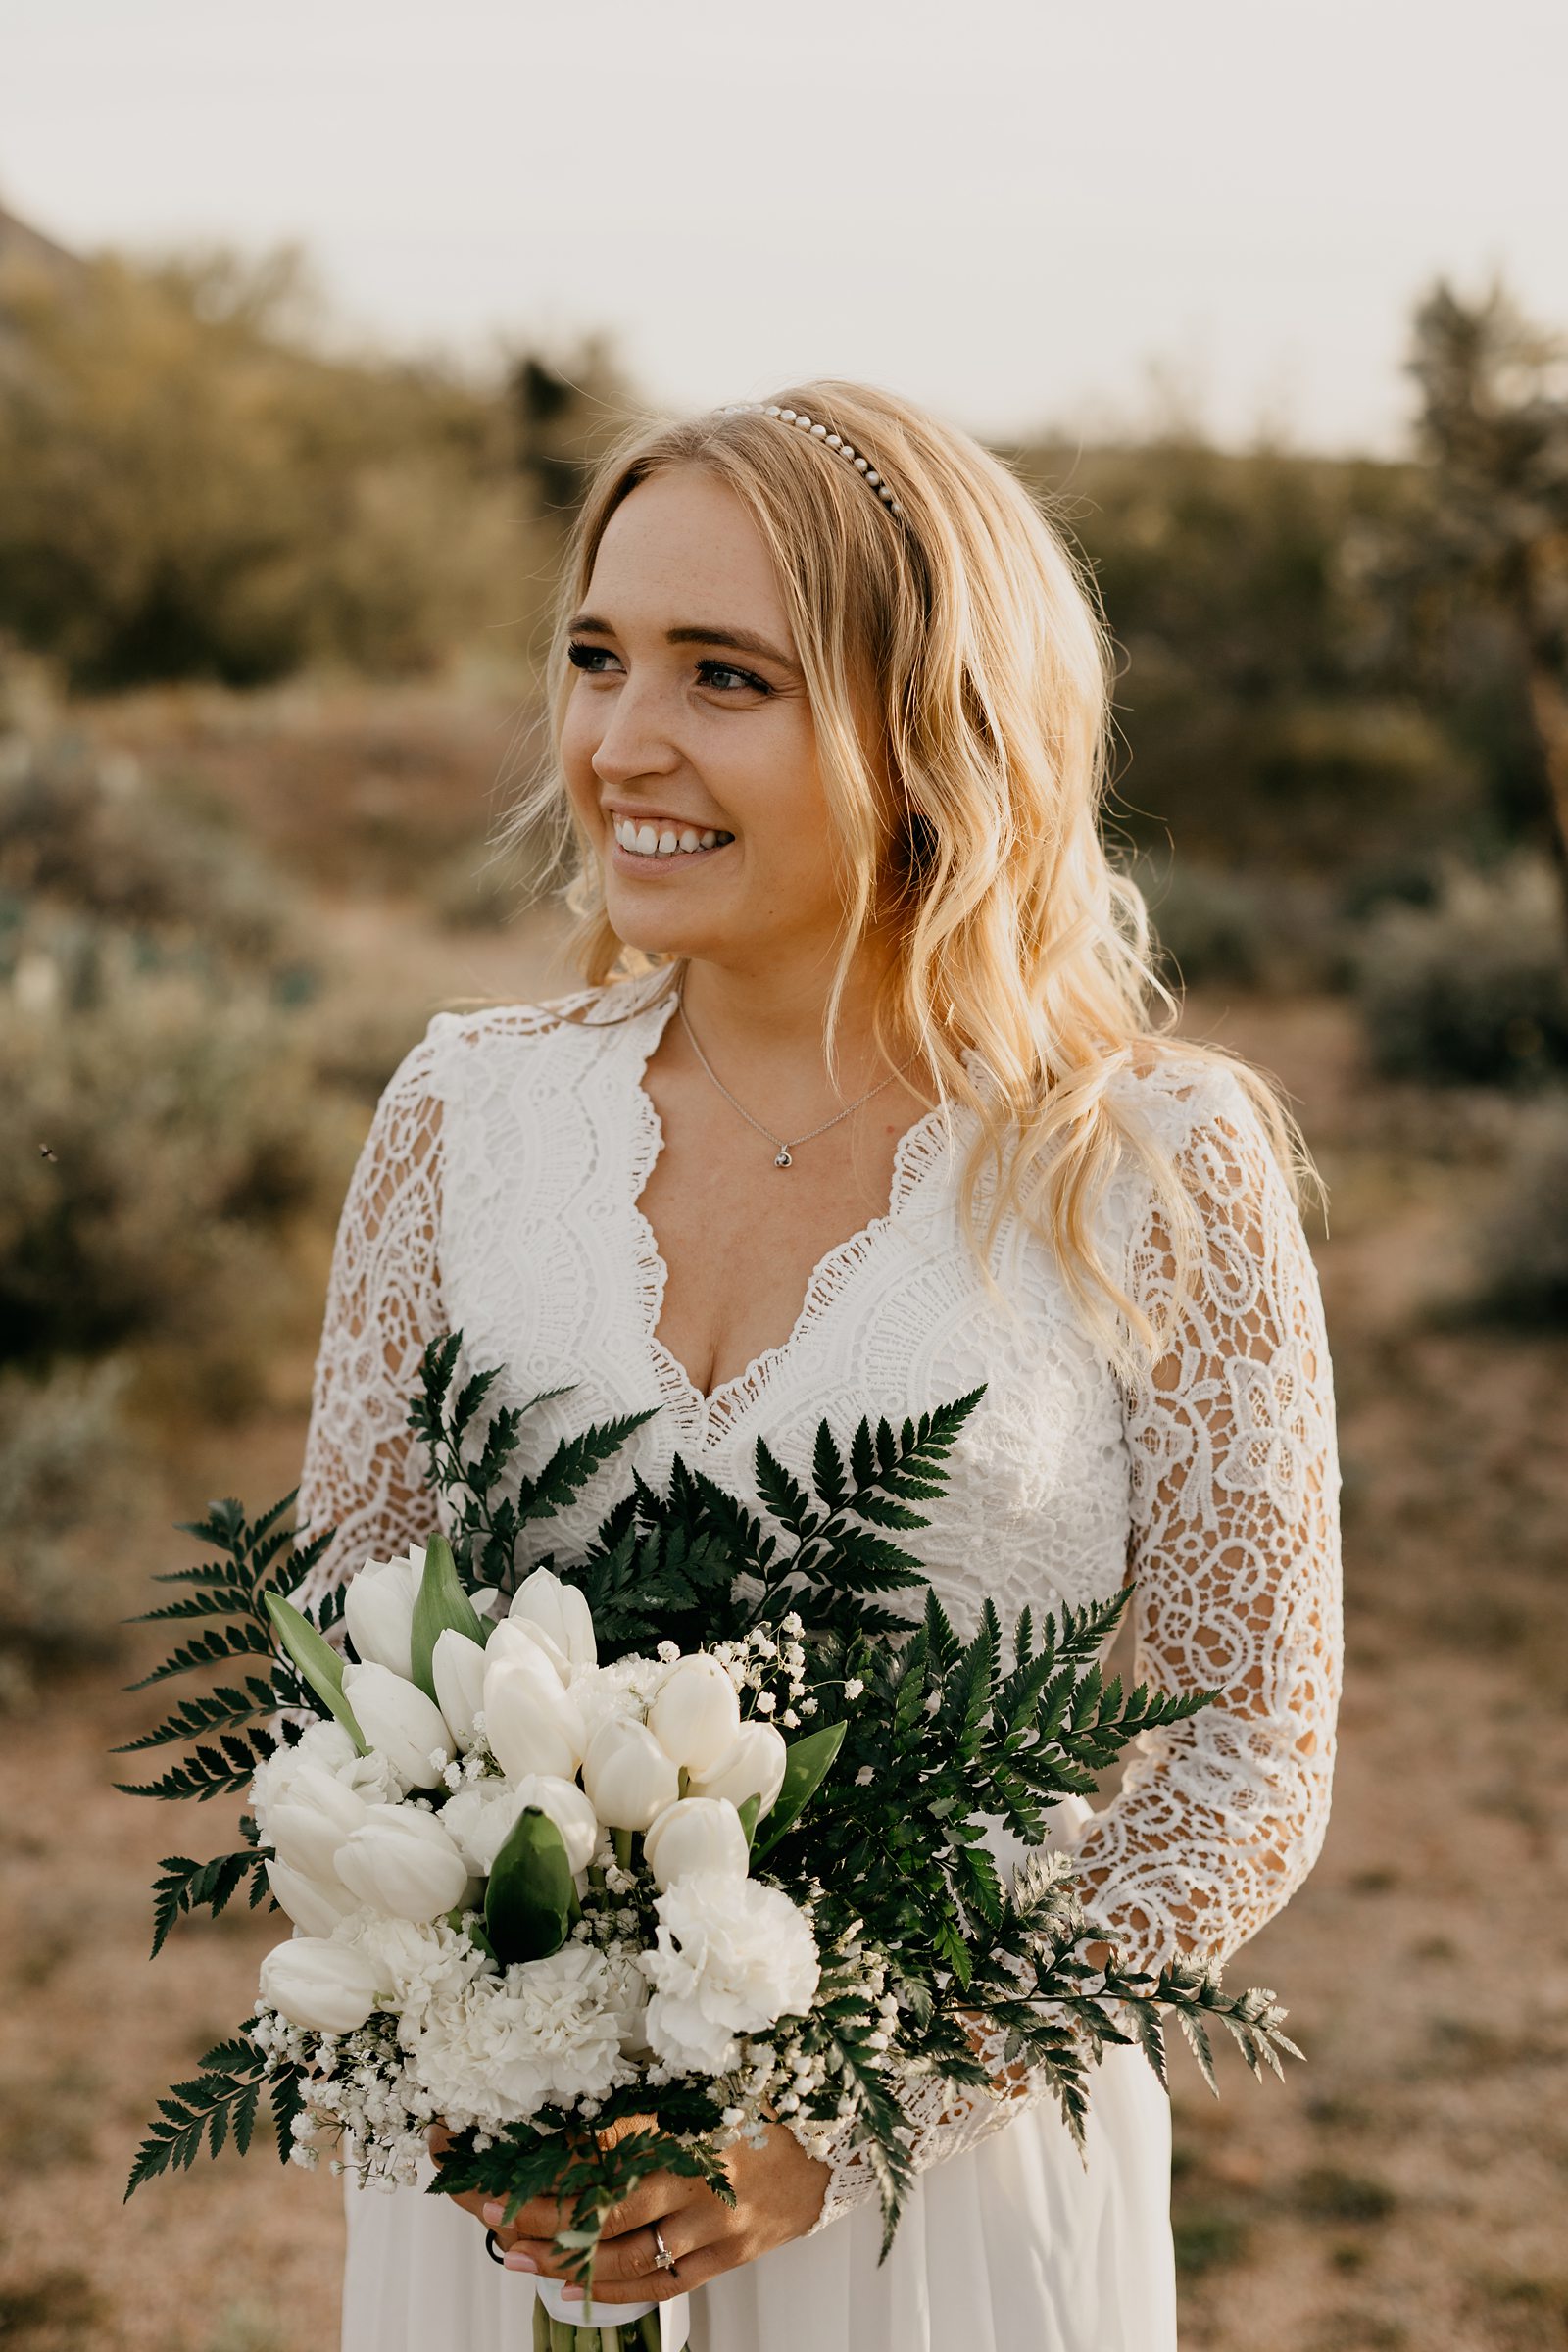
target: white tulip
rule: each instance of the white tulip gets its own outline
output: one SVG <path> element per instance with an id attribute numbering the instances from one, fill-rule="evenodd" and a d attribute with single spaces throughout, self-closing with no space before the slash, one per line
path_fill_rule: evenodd
<path id="1" fill-rule="evenodd" d="M 574 1669 L 597 1666 L 597 1645 L 591 1613 L 586 1598 L 578 1589 L 563 1582 L 547 1568 L 539 1567 L 523 1580 L 511 1601 L 510 1622 L 531 1622 L 544 1632 Z"/>
<path id="2" fill-rule="evenodd" d="M 359 1900 L 390 1915 L 423 1925 L 457 1906 L 467 1888 L 469 1872 L 456 1841 L 435 1815 L 410 1806 L 375 1807 L 367 1823 L 347 1838 L 337 1856 L 338 1876 Z"/>
<path id="3" fill-rule="evenodd" d="M 424 1545 L 411 1545 L 407 1555 L 383 1562 L 368 1558 L 344 1589 L 344 1620 L 360 1661 L 381 1665 L 406 1680 L 412 1679 L 411 1634 L 413 1609 L 424 1564 Z"/>
<path id="4" fill-rule="evenodd" d="M 297 1937 L 275 1947 L 262 1961 L 258 1992 L 259 2005 L 278 2011 L 292 2023 L 310 2030 L 338 2034 L 352 2032 L 366 2022 L 374 2003 L 377 1987 L 375 1971 L 360 1953 L 338 1942 L 311 1936 Z"/>
<path id="5" fill-rule="evenodd" d="M 372 1802 L 394 1800 L 401 1792 L 382 1759 L 372 1755 L 361 1756 L 349 1732 L 335 1720 L 318 1720 L 308 1725 L 295 1744 L 279 1746 L 258 1767 L 250 1788 L 250 1803 L 265 1844 L 270 1841 L 266 1831 L 272 1807 L 285 1800 L 297 1776 L 308 1766 L 318 1767 Z"/>
<path id="6" fill-rule="evenodd" d="M 580 1713 L 541 1647 L 519 1634 L 515 1644 L 497 1657 L 494 1646 L 506 1629 L 499 1629 L 488 1647 L 483 1691 L 486 1737 L 491 1749 L 510 1779 L 517 1779 L 534 1772 L 571 1781 L 582 1761 L 586 1739 Z"/>
<path id="7" fill-rule="evenodd" d="M 660 1814 L 645 1834 L 644 1857 L 661 1893 L 674 1882 L 698 1870 L 721 1871 L 744 1877 L 749 1873 L 750 1854 L 746 1836 L 734 1804 L 722 1799 L 689 1797 L 676 1801 Z"/>
<path id="8" fill-rule="evenodd" d="M 294 1776 L 283 1798 L 272 1806 L 268 1819 L 268 1838 L 285 1866 L 318 1881 L 331 1881 L 337 1851 L 344 1839 L 369 1817 L 373 1807 L 344 1782 L 318 1765 L 307 1765 Z"/>
<path id="9" fill-rule="evenodd" d="M 545 1813 L 561 1833 L 569 1867 L 574 1876 L 586 1869 L 600 1841 L 601 1830 L 593 1806 L 576 1784 L 555 1776 L 532 1774 L 514 1782 L 487 1781 L 466 1787 L 449 1800 L 439 1817 L 456 1841 L 469 1870 L 488 1878 L 502 1846 L 523 1809 L 532 1805 Z"/>
<path id="10" fill-rule="evenodd" d="M 466 1754 L 475 1742 L 474 1713 L 481 1707 L 486 1664 L 486 1649 L 468 1636 L 448 1627 L 439 1634 L 432 1651 L 432 1673 L 437 1700 L 459 1748 Z"/>
<path id="11" fill-rule="evenodd" d="M 612 1718 L 602 1725 L 590 1744 L 582 1765 L 584 1785 L 601 1822 L 625 1831 L 644 1831 L 679 1795 L 677 1767 L 646 1725 L 622 1718 Z"/>
<path id="12" fill-rule="evenodd" d="M 573 1670 L 569 1658 L 544 1627 L 530 1618 L 507 1616 L 494 1627 L 486 1650 L 487 1661 L 532 1656 L 546 1658 L 564 1689 L 571 1682 Z"/>
<path id="13" fill-rule="evenodd" d="M 736 1741 L 740 1729 L 739 1701 L 729 1676 L 715 1658 L 701 1652 L 682 1657 L 668 1671 L 650 1706 L 647 1724 L 672 1762 L 696 1773 L 709 1769 Z"/>
<path id="14" fill-rule="evenodd" d="M 335 1879 L 329 1882 L 318 1880 L 273 1858 L 266 1864 L 266 1873 L 273 1897 L 290 1919 L 310 1936 L 328 1937 L 341 1920 L 357 1907 L 355 1898 Z"/>
<path id="15" fill-rule="evenodd" d="M 786 1769 L 787 1745 L 780 1732 L 771 1725 L 756 1719 L 743 1723 L 736 1740 L 706 1772 L 692 1774 L 688 1786 L 688 1795 L 721 1797 L 738 1807 L 754 1795 L 759 1798 L 759 1818 L 766 1814 L 777 1799 Z"/>
<path id="16" fill-rule="evenodd" d="M 379 1663 L 349 1664 L 344 1668 L 343 1692 L 368 1742 L 386 1757 L 407 1788 L 431 1788 L 439 1783 L 443 1767 L 430 1760 L 438 1752 L 450 1761 L 456 1744 L 441 1710 L 417 1687 Z"/>

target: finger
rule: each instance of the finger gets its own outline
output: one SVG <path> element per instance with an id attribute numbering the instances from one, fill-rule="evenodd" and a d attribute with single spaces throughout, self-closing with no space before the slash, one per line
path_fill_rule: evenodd
<path id="1" fill-rule="evenodd" d="M 724 2228 L 730 2216 L 717 2199 L 700 2195 L 658 2217 L 657 2228 L 648 2225 L 612 2236 L 603 2235 L 595 2258 L 595 2278 L 621 2281 L 662 2275 L 658 2258 L 660 2237 L 676 2261 L 710 2243 Z M 567 2256 L 554 2241 L 517 2239 L 514 2249 L 543 2275 L 569 2281 L 575 2276 Z"/>
<path id="2" fill-rule="evenodd" d="M 655 2228 L 641 2229 L 602 2242 L 594 2266 L 595 2288 L 659 2277 L 668 2267 L 660 2261 L 661 2241 L 677 2266 L 716 2234 L 717 2225 L 689 2207 L 680 2214 L 667 2217 Z"/>
<path id="3" fill-rule="evenodd" d="M 744 2248 L 738 2240 L 717 2239 L 677 2260 L 675 2271 L 656 2271 L 642 2278 L 613 2281 L 603 2279 L 596 2273 L 591 2301 L 595 2310 L 626 2303 L 670 2301 L 703 2285 L 708 2280 L 745 2260 Z M 582 2291 L 567 2285 L 562 2298 L 568 2306 L 577 2304 Z"/>
<path id="4" fill-rule="evenodd" d="M 696 2198 L 707 2193 L 702 2183 L 663 2171 L 649 2176 L 630 2194 L 607 2211 L 601 2228 L 604 2242 L 650 2227 L 689 2206 Z"/>

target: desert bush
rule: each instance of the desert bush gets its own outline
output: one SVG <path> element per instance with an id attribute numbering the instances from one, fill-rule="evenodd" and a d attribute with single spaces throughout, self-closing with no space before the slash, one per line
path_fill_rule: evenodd
<path id="1" fill-rule="evenodd" d="M 285 254 L 247 268 L 220 254 L 146 269 L 108 255 L 74 271 L 69 284 L 25 283 L 9 289 L 5 306 L 12 361 L 0 374 L 0 624 L 62 660 L 74 684 L 96 688 L 151 678 L 203 677 L 249 685 L 314 662 L 343 662 L 383 674 L 427 668 L 473 635 L 528 616 L 537 554 L 509 414 L 494 390 L 433 366 L 326 356 L 300 331 L 306 305 L 297 263 Z"/>
<path id="2" fill-rule="evenodd" d="M 1449 860 L 1431 906 L 1387 905 L 1369 920 L 1355 956 L 1355 986 L 1374 1063 L 1386 1075 L 1433 1081 L 1506 1085 L 1541 1082 L 1568 1065 L 1568 938 L 1558 881 L 1546 859 L 1522 854 L 1488 872 L 1467 870 Z"/>
<path id="3" fill-rule="evenodd" d="M 126 1526 L 150 1508 L 150 1484 L 141 1454 L 126 1434 L 121 1406 L 132 1373 L 127 1360 L 106 1359 L 92 1365 L 64 1365 L 39 1378 L 15 1370 L 0 1375 L 0 1708 L 24 1698 L 40 1669 L 112 1650 L 126 1607 L 123 1557 Z"/>
<path id="4" fill-rule="evenodd" d="M 306 959 L 305 939 L 286 888 L 266 860 L 209 816 L 177 804 L 149 781 L 132 756 L 100 754 L 80 733 L 56 725 L 38 738 L 16 730 L 0 736 L 0 955 L 15 959 L 38 929 L 73 930 L 82 944 L 119 932 L 134 938 L 143 964 L 183 960 L 214 975 L 241 966 L 282 972 Z M 77 959 L 62 945 L 66 964 Z"/>
<path id="5" fill-rule="evenodd" d="M 0 1092 L 7 1103 L 11 1147 L 0 1159 L 0 1361 L 92 1354 L 154 1334 L 199 1348 L 221 1337 L 222 1308 L 267 1283 L 277 1229 L 319 1196 L 323 1180 L 309 1063 L 286 1016 L 247 996 L 216 1005 L 186 974 L 139 973 L 124 957 L 110 955 L 101 999 L 89 1014 L 65 1017 L 57 1004 L 13 1005 L 0 1031 Z"/>
<path id="6" fill-rule="evenodd" d="M 1568 1328 L 1568 1093 L 1554 1093 L 1530 1107 L 1504 1173 L 1495 1206 L 1477 1236 L 1481 1307 L 1501 1319 L 1525 1326 Z"/>
<path id="7" fill-rule="evenodd" d="M 1228 984 L 1259 991 L 1343 986 L 1348 959 L 1347 928 L 1329 893 L 1308 877 L 1265 873 L 1149 854 L 1131 860 L 1130 871 L 1145 894 L 1158 947 L 1161 973 L 1169 986 Z"/>

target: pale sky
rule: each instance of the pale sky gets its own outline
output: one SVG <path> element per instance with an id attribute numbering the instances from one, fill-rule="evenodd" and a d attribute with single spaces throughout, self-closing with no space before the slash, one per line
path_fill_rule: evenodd
<path id="1" fill-rule="evenodd" d="M 1496 269 L 1541 321 L 1568 329 L 1568 7 L 1556 0 L 844 0 L 840 7 L 676 0 L 0 0 L 0 200 L 69 245 L 303 242 L 340 318 L 390 346 L 485 356 L 503 339 L 557 347 L 580 329 L 610 329 L 641 390 L 669 406 L 754 398 L 808 372 L 869 376 L 988 434 L 1140 423 L 1164 379 L 1222 440 L 1245 443 L 1265 422 L 1301 447 L 1396 449 L 1410 403 L 1399 366 L 1411 303 L 1439 270 L 1472 292 Z"/>

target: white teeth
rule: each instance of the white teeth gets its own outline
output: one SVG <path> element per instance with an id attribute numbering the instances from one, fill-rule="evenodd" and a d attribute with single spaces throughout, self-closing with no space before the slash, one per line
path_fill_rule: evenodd
<path id="1" fill-rule="evenodd" d="M 618 817 L 612 820 L 613 836 L 618 846 L 634 855 L 665 858 L 713 848 L 734 838 L 713 829 L 699 832 L 690 826 L 677 831 L 670 826 L 657 832 L 651 823 L 638 824 L 634 820 Z"/>

